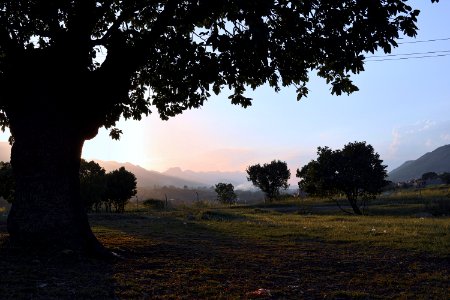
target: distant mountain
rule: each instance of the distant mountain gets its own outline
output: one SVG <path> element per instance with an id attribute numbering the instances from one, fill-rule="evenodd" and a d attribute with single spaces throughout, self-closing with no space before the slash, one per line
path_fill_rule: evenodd
<path id="1" fill-rule="evenodd" d="M 235 172 L 222 172 L 218 171 L 198 172 L 193 171 L 189 170 L 183 170 L 179 167 L 175 167 L 169 169 L 162 173 L 162 174 L 175 177 L 199 182 L 203 182 L 209 186 L 212 186 L 220 182 L 233 184 L 236 188 L 241 185 L 247 185 L 248 182 L 246 178 L 246 173 L 237 171 Z"/>
<path id="2" fill-rule="evenodd" d="M 408 181 L 406 180 L 421 178 L 422 174 L 429 172 L 443 173 L 444 172 L 450 172 L 450 144 L 438 148 L 431 152 L 425 154 L 419 158 L 415 160 L 407 161 L 399 167 L 388 173 L 388 179 L 394 182 Z"/>
<path id="3" fill-rule="evenodd" d="M 94 160 L 108 172 L 118 169 L 123 166 L 127 170 L 131 172 L 136 176 L 137 180 L 137 186 L 143 188 L 152 188 L 156 186 L 169 186 L 182 187 L 186 186 L 191 187 L 197 187 L 206 186 L 207 184 L 200 182 L 195 181 L 166 175 L 155 171 L 150 171 L 145 169 L 141 167 L 127 162 L 125 163 L 121 163 L 114 161 L 110 161 Z"/>

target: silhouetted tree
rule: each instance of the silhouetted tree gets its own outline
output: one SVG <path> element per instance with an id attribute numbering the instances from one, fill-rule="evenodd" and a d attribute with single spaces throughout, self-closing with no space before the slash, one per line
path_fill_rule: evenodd
<path id="1" fill-rule="evenodd" d="M 449 184 L 450 184 L 450 173 L 446 172 L 445 172 L 441 174 L 440 173 L 439 177 L 444 183 Z"/>
<path id="2" fill-rule="evenodd" d="M 422 173 L 421 179 L 425 181 L 429 180 L 433 180 L 439 178 L 439 175 L 435 172 L 427 172 L 423 174 Z"/>
<path id="3" fill-rule="evenodd" d="M 94 211 L 98 212 L 100 209 L 102 201 L 106 191 L 106 173 L 104 168 L 94 161 L 87 161 L 81 158 L 80 171 L 80 189 L 81 199 L 83 202 L 87 211 Z"/>
<path id="4" fill-rule="evenodd" d="M 277 91 L 283 86 L 296 85 L 299 99 L 309 93 L 306 84 L 313 69 L 330 84 L 332 94 L 350 93 L 358 89 L 351 81 L 350 75 L 364 70 L 364 53 L 380 50 L 390 52 L 400 34 L 415 36 L 418 11 L 408 6 L 406 0 L 378 1 L 341 1 L 207 0 L 191 1 L 169 0 L 142 1 L 68 0 L 55 1 L 33 0 L 0 1 L 0 128 L 9 127 L 12 137 L 11 163 L 14 169 L 16 184 L 15 199 L 8 218 L 8 229 L 12 243 L 31 246 L 58 247 L 108 254 L 92 233 L 80 197 L 79 169 L 83 143 L 95 137 L 100 127 L 110 128 L 112 138 L 119 138 L 121 131 L 114 126 L 120 118 L 137 120 L 150 113 L 151 106 L 165 119 L 203 105 L 212 91 L 217 95 L 224 87 L 231 89 L 230 102 L 247 108 L 252 100 L 244 95 L 247 88 L 254 89 L 267 83 Z"/>
<path id="5" fill-rule="evenodd" d="M 234 188 L 233 184 L 229 183 L 219 183 L 215 185 L 215 189 L 214 189 L 217 194 L 217 200 L 222 203 L 227 204 L 233 204 L 237 201 L 237 196 L 234 190 Z"/>
<path id="6" fill-rule="evenodd" d="M 0 197 L 3 197 L 6 201 L 10 203 L 12 202 L 14 198 L 15 186 L 15 182 L 14 180 L 12 167 L 10 163 L 6 162 L 0 161 Z"/>
<path id="7" fill-rule="evenodd" d="M 336 171 L 338 167 L 339 158 L 337 157 L 339 153 L 330 149 L 329 147 L 318 147 L 317 152 L 318 160 L 313 160 L 301 168 L 301 170 L 297 169 L 296 177 L 300 177 L 299 189 L 311 195 L 329 198 L 331 198 L 339 192 L 336 183 Z"/>
<path id="8" fill-rule="evenodd" d="M 135 196 L 137 192 L 136 188 L 137 182 L 135 175 L 131 172 L 127 171 L 124 167 L 121 167 L 117 170 L 115 170 L 106 174 L 106 190 L 105 197 L 115 208 L 116 212 L 123 213 L 125 209 L 125 205 L 131 197 Z"/>
<path id="9" fill-rule="evenodd" d="M 365 142 L 355 142 L 346 144 L 342 150 L 332 150 L 327 147 L 318 147 L 317 156 L 317 160 L 313 160 L 297 171 L 296 177 L 300 177 L 299 186 L 300 189 L 310 194 L 329 197 L 331 198 L 339 193 L 345 194 L 355 214 L 362 214 L 358 198 L 364 203 L 366 200 L 375 198 L 389 182 L 384 179 L 387 178 L 386 167 L 379 158 L 379 154 L 374 152 L 373 147 Z"/>
<path id="10" fill-rule="evenodd" d="M 270 201 L 279 197 L 281 188 L 286 189 L 289 187 L 288 181 L 290 177 L 290 171 L 287 166 L 286 162 L 284 162 L 277 160 L 273 160 L 271 163 L 262 165 L 258 164 L 250 166 L 246 169 L 248 175 L 247 179 L 260 189 L 265 193 L 267 199 Z"/>

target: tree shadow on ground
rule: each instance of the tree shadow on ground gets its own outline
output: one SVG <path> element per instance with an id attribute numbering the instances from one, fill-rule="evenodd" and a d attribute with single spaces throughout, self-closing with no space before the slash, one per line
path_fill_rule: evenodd
<path id="1" fill-rule="evenodd" d="M 118 216 L 116 220 L 106 220 L 96 216 L 92 219 L 96 234 L 105 245 L 121 254 L 125 258 L 113 266 L 113 277 L 117 283 L 115 293 L 121 299 L 241 299 L 254 298 L 279 299 L 362 299 L 412 297 L 438 299 L 449 292 L 448 288 L 450 263 L 448 258 L 441 258 L 403 251 L 378 247 L 364 247 L 350 243 L 329 242 L 298 236 L 287 241 L 261 240 L 243 237 L 218 231 L 208 226 L 208 222 L 187 218 L 148 216 Z M 268 293 L 258 294 L 260 290 Z"/>
<path id="2" fill-rule="evenodd" d="M 76 254 L 68 250 L 48 253 L 39 253 L 32 249 L 22 249 L 14 248 L 9 242 L 9 238 L 4 225 L 0 223 L 0 299 L 115 299 L 115 283 L 112 277 L 112 265 L 104 261 L 90 259 Z"/>

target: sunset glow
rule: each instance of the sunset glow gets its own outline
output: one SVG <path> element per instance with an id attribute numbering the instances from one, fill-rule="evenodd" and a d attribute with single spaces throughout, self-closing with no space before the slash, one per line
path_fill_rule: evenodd
<path id="1" fill-rule="evenodd" d="M 299 168 L 315 157 L 317 146 L 339 148 L 351 141 L 366 141 L 374 147 L 390 170 L 409 160 L 450 142 L 450 86 L 447 72 L 450 68 L 450 56 L 399 59 L 403 56 L 385 56 L 381 53 L 369 54 L 363 72 L 353 77 L 360 91 L 348 96 L 330 96 L 330 87 L 312 75 L 309 85 L 310 91 L 309 97 L 297 102 L 294 88 L 287 88 L 277 93 L 267 87 L 248 92 L 247 96 L 254 97 L 253 106 L 245 109 L 230 104 L 225 90 L 221 95 L 212 97 L 202 108 L 190 111 L 166 121 L 160 121 L 155 108 L 152 115 L 140 121 L 122 121 L 117 125 L 124 132 L 120 141 L 111 140 L 103 128 L 94 139 L 86 142 L 83 151 L 83 158 L 128 162 L 139 165 L 150 170 L 163 171 L 171 167 L 201 171 L 243 171 L 249 164 L 269 162 L 274 159 L 286 160 L 291 169 Z M 412 1 L 411 5 L 421 10 L 418 23 L 419 29 L 417 38 L 405 40 L 391 54 L 420 53 L 450 50 L 449 18 L 450 4 L 447 0 L 434 6 L 428 1 Z M 0 140 L 6 141 L 9 134 L 3 133 Z"/>

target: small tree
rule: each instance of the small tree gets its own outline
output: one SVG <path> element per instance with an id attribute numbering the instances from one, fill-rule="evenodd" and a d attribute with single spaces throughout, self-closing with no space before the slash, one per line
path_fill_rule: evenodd
<path id="1" fill-rule="evenodd" d="M 291 175 L 286 163 L 278 160 L 274 160 L 268 164 L 267 163 L 262 166 L 259 164 L 253 165 L 248 167 L 246 171 L 248 175 L 247 180 L 252 182 L 256 186 L 262 190 L 265 194 L 267 199 L 270 201 L 279 197 L 281 188 L 286 189 L 289 187 L 288 181 Z"/>
<path id="2" fill-rule="evenodd" d="M 449 184 L 450 184 L 450 173 L 446 172 L 445 172 L 441 174 L 440 173 L 439 177 L 444 183 Z"/>
<path id="3" fill-rule="evenodd" d="M 11 163 L 7 162 L 0 161 L 0 197 L 3 197 L 6 201 L 10 203 L 13 201 L 15 189 L 15 184 Z"/>
<path id="4" fill-rule="evenodd" d="M 137 184 L 137 180 L 134 174 L 128 171 L 123 167 L 122 167 L 117 170 L 111 172 L 106 175 L 106 193 L 105 198 L 109 201 L 110 205 L 112 204 L 117 212 L 123 213 L 125 209 L 125 205 L 130 198 L 134 196 L 137 192 L 136 188 Z"/>
<path id="5" fill-rule="evenodd" d="M 234 186 L 230 183 L 219 183 L 215 185 L 215 191 L 217 194 L 217 200 L 222 203 L 226 204 L 230 204 L 230 205 L 235 203 L 237 199 L 237 195 L 234 191 Z"/>
<path id="6" fill-rule="evenodd" d="M 318 147 L 318 159 L 310 162 L 301 169 L 297 171 L 296 177 L 300 177 L 299 188 L 312 195 L 326 196 L 330 198 L 339 193 L 345 194 L 355 214 L 362 215 L 361 206 L 365 205 L 366 200 L 375 198 L 381 192 L 383 187 L 388 183 L 385 179 L 387 177 L 386 170 L 386 166 L 382 165 L 382 160 L 379 159 L 379 155 L 375 153 L 373 147 L 365 142 L 356 142 L 347 144 L 342 150 L 332 150 L 327 147 Z"/>
<path id="7" fill-rule="evenodd" d="M 337 167 L 336 164 L 338 160 L 336 157 L 339 154 L 327 147 L 318 147 L 317 152 L 318 156 L 317 160 L 312 160 L 300 170 L 297 169 L 296 177 L 300 177 L 299 189 L 311 195 L 328 198 L 331 198 L 338 193 L 337 186 L 335 182 L 336 171 Z"/>
<path id="8" fill-rule="evenodd" d="M 98 212 L 100 209 L 103 197 L 106 191 L 106 173 L 104 168 L 103 168 L 97 163 L 93 161 L 88 162 L 82 158 L 80 166 L 80 191 L 81 199 L 84 203 L 85 207 L 87 211 L 94 211 Z"/>
<path id="9" fill-rule="evenodd" d="M 439 177 L 439 175 L 435 172 L 427 172 L 423 174 L 422 173 L 421 179 L 424 181 L 438 179 Z"/>

